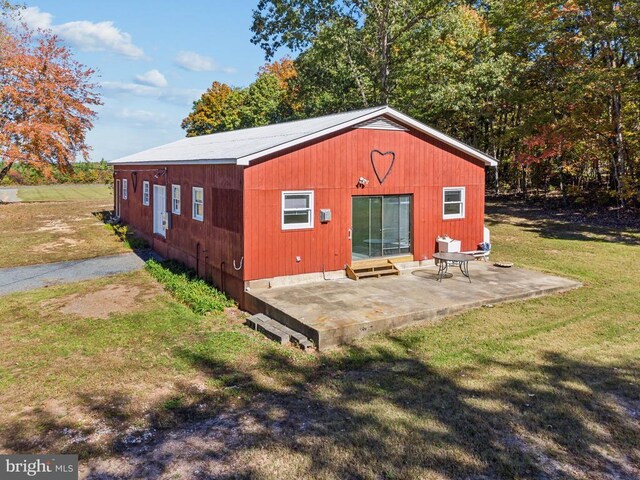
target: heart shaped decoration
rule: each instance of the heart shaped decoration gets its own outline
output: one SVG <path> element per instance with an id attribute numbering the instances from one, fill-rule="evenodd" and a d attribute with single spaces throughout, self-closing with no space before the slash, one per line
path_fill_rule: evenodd
<path id="1" fill-rule="evenodd" d="M 384 182 L 390 173 L 395 162 L 395 153 L 392 151 L 382 152 L 376 149 L 371 151 L 371 162 L 376 176 L 380 184 Z M 385 173 L 382 175 L 383 171 Z"/>

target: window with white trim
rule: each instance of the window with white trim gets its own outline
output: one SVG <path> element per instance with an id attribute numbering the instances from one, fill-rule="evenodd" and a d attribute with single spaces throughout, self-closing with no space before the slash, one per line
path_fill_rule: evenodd
<path id="1" fill-rule="evenodd" d="M 460 219 L 465 217 L 465 187 L 447 187 L 443 189 L 443 219 Z"/>
<path id="2" fill-rule="evenodd" d="M 128 197 L 128 181 L 127 179 L 123 179 L 122 184 L 122 199 L 126 200 Z"/>
<path id="3" fill-rule="evenodd" d="M 203 221 L 204 215 L 204 193 L 203 188 L 199 187 L 192 187 L 192 217 L 194 220 Z"/>
<path id="4" fill-rule="evenodd" d="M 286 191 L 282 193 L 282 230 L 313 228 L 314 191 Z"/>
<path id="5" fill-rule="evenodd" d="M 180 216 L 181 210 L 181 189 L 180 185 L 175 185 L 175 183 L 172 187 L 172 213 Z"/>
<path id="6" fill-rule="evenodd" d="M 144 206 L 149 206 L 150 202 L 150 186 L 148 181 L 143 181 L 142 202 Z"/>

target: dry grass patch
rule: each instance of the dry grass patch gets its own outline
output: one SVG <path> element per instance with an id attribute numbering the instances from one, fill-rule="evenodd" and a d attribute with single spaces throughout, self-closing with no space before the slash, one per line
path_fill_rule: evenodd
<path id="1" fill-rule="evenodd" d="M 81 259 L 127 252 L 131 251 L 99 221 L 93 213 L 112 206 L 93 200 L 69 202 L 0 204 L 0 268 Z"/>

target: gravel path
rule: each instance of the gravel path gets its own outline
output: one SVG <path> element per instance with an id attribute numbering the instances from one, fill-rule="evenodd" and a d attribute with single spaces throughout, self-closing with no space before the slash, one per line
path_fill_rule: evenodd
<path id="1" fill-rule="evenodd" d="M 13 203 L 20 202 L 20 199 L 18 197 L 18 189 L 14 188 L 0 188 L 0 202 L 5 203 Z"/>
<path id="2" fill-rule="evenodd" d="M 130 272 L 143 268 L 145 259 L 134 253 L 99 257 L 73 261 L 0 269 L 0 296 L 20 291 L 24 291 L 49 286 L 86 280 L 114 274 Z"/>

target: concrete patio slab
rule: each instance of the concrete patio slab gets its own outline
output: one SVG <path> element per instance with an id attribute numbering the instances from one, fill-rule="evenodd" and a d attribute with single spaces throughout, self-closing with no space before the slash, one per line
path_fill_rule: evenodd
<path id="1" fill-rule="evenodd" d="M 484 262 L 472 262 L 469 267 L 472 283 L 462 276 L 457 268 L 449 268 L 454 275 L 438 283 L 436 267 L 422 268 L 405 272 L 399 276 L 358 280 L 341 279 L 293 286 L 249 290 L 247 308 L 254 313 L 263 313 L 312 339 L 320 351 L 376 332 L 402 327 L 413 323 L 438 320 L 448 315 L 483 305 L 530 298 L 569 290 L 582 286 L 579 282 L 538 272 L 517 268 L 500 268 Z"/>

